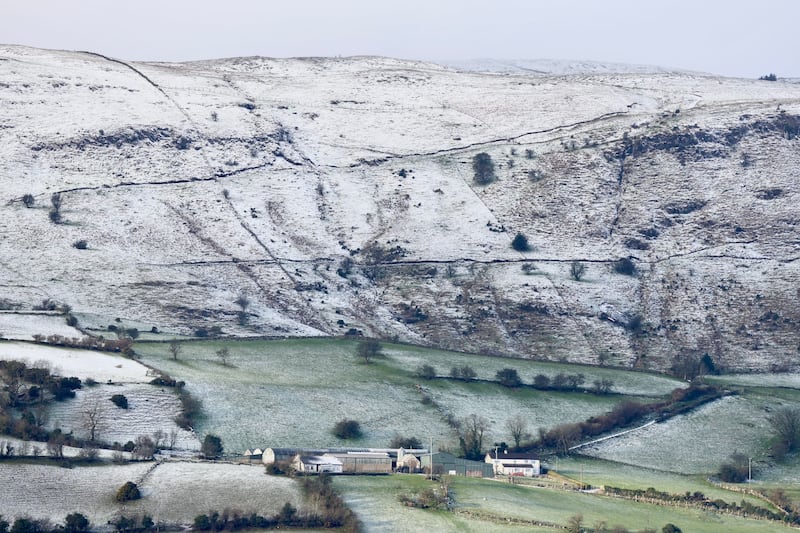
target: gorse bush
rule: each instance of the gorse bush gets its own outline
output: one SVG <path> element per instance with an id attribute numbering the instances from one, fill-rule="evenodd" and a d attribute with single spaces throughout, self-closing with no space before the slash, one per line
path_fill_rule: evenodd
<path id="1" fill-rule="evenodd" d="M 333 433 L 336 437 L 344 440 L 360 438 L 363 434 L 359 422 L 351 419 L 342 419 L 336 423 L 333 429 Z"/>
<path id="2" fill-rule="evenodd" d="M 487 185 L 491 183 L 496 179 L 494 163 L 490 155 L 485 152 L 477 153 L 473 158 L 472 163 L 474 174 L 474 182 L 479 185 Z"/>

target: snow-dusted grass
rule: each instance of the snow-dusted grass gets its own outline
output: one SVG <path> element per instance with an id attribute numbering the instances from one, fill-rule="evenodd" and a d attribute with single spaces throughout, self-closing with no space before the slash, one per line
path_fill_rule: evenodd
<path id="1" fill-rule="evenodd" d="M 560 373 L 569 374 L 584 374 L 586 379 L 585 386 L 591 386 L 592 382 L 598 379 L 611 379 L 614 383 L 613 392 L 636 396 L 665 396 L 676 388 L 685 386 L 684 382 L 669 376 L 593 366 L 582 366 L 559 363 L 483 356 L 474 354 L 438 350 L 424 349 L 412 346 L 396 345 L 387 345 L 385 352 L 391 355 L 392 359 L 410 371 L 424 364 L 429 364 L 437 370 L 437 375 L 448 375 L 453 366 L 471 366 L 475 371 L 479 379 L 495 380 L 496 371 L 508 367 L 515 368 L 524 383 L 531 383 L 537 374 L 544 374 L 551 378 Z"/>
<path id="2" fill-rule="evenodd" d="M 606 521 L 609 526 L 620 524 L 632 530 L 651 528 L 658 530 L 667 523 L 677 524 L 683 531 L 716 533 L 721 532 L 785 531 L 785 527 L 779 524 L 746 519 L 725 515 L 718 515 L 695 509 L 660 506 L 638 503 L 599 495 L 532 488 L 493 481 L 454 477 L 452 485 L 458 508 L 491 514 L 499 518 L 505 516 L 524 519 L 534 519 L 563 524 L 573 515 L 583 514 L 584 524 L 590 526 L 600 521 Z"/>
<path id="3" fill-rule="evenodd" d="M 760 373 L 756 374 L 734 374 L 718 376 L 708 376 L 709 381 L 732 385 L 740 385 L 754 387 L 783 387 L 787 388 L 800 389 L 800 373 Z"/>
<path id="4" fill-rule="evenodd" d="M 369 533 L 410 533 L 422 531 L 448 532 L 453 531 L 475 532 L 552 531 L 552 529 L 540 529 L 524 526 L 517 526 L 470 518 L 463 515 L 441 511 L 415 509 L 402 505 L 398 500 L 398 496 L 414 494 L 428 488 L 436 488 L 438 484 L 417 475 L 397 475 L 389 477 L 377 477 L 351 476 L 334 478 L 334 486 L 343 496 L 347 504 L 358 516 Z"/>
<path id="5" fill-rule="evenodd" d="M 415 367 L 426 360 L 447 374 L 451 365 L 471 364 L 482 378 L 494 379 L 495 370 L 507 366 L 517 368 L 529 381 L 539 368 L 554 372 L 553 365 L 538 366 L 528 361 L 465 355 L 403 346 L 385 345 L 384 356 L 367 365 L 356 356 L 356 341 L 327 340 L 254 341 L 209 341 L 184 343 L 178 362 L 170 359 L 166 344 L 140 343 L 135 348 L 144 361 L 187 383 L 187 390 L 202 401 L 206 417 L 199 420 L 198 434 L 214 433 L 222 436 L 231 452 L 240 452 L 247 448 L 273 446 L 332 446 L 345 444 L 329 433 L 335 422 L 345 417 L 360 421 L 365 436 L 354 444 L 364 446 L 386 446 L 395 434 L 434 440 L 438 449 L 457 446 L 452 430 L 444 421 L 441 410 L 459 419 L 474 413 L 491 420 L 486 441 L 510 439 L 504 426 L 507 418 L 520 413 L 529 419 L 530 431 L 568 421 L 581 421 L 592 415 L 607 412 L 625 396 L 600 397 L 582 393 L 547 393 L 530 389 L 512 390 L 495 384 L 421 380 L 414 375 Z M 651 381 L 666 391 L 672 388 L 673 380 L 643 374 L 619 373 L 625 379 L 632 374 L 632 390 L 637 390 L 636 380 Z M 223 366 L 214 353 L 223 347 L 230 349 L 230 366 Z M 584 368 L 559 365 L 555 369 L 569 373 L 583 372 Z M 424 394 L 434 399 L 438 407 L 421 404 Z"/>
<path id="6" fill-rule="evenodd" d="M 267 476 L 260 464 L 256 466 L 224 464 L 181 462 L 168 462 L 160 464 L 149 474 L 141 485 L 142 499 L 125 505 L 128 511 L 140 513 L 148 513 L 157 521 L 165 521 L 169 523 L 191 523 L 194 517 L 200 514 L 228 509 L 269 516 L 277 513 L 287 501 L 302 512 L 304 506 L 302 494 L 295 481 L 286 477 Z"/>
<path id="7" fill-rule="evenodd" d="M 49 365 L 53 372 L 63 376 L 74 376 L 83 379 L 91 378 L 98 382 L 133 383 L 149 382 L 153 377 L 148 374 L 148 368 L 138 362 L 124 356 L 102 352 L 50 346 L 30 343 L 14 342 L 0 342 L 0 359 L 9 360 L 20 360 L 30 365 L 40 361 L 45 362 Z"/>
<path id="8" fill-rule="evenodd" d="M 689 474 L 714 472 L 735 451 L 759 458 L 764 456 L 770 429 L 767 420 L 768 410 L 776 405 L 775 400 L 761 395 L 727 396 L 685 415 L 678 416 L 663 423 L 655 424 L 615 439 L 582 448 L 581 453 L 588 455 L 624 463 L 662 470 Z"/>
<path id="9" fill-rule="evenodd" d="M 44 312 L 36 313 L 0 312 L 0 338 L 18 340 L 31 340 L 34 335 L 40 334 L 49 335 L 53 334 L 68 337 L 82 337 L 82 332 L 66 324 L 64 315 Z"/>
<path id="10" fill-rule="evenodd" d="M 179 462 L 155 463 L 151 462 L 122 465 L 66 468 L 32 464 L 0 462 L 0 511 L 5 519 L 28 516 L 62 522 L 67 513 L 78 512 L 84 514 L 96 526 L 101 526 L 120 513 L 127 515 L 148 514 L 158 521 L 173 523 L 190 524 L 196 515 L 214 510 L 234 509 L 250 513 L 255 512 L 265 516 L 276 513 L 286 501 L 301 510 L 304 506 L 301 491 L 292 479 L 266 476 L 263 468 L 226 464 Z M 117 489 L 127 481 L 138 483 L 143 496 L 141 500 L 120 504 L 113 499 Z"/>
<path id="11" fill-rule="evenodd" d="M 104 443 L 135 441 L 136 437 L 142 435 L 152 435 L 159 430 L 168 436 L 173 431 L 177 431 L 175 448 L 195 450 L 199 449 L 199 442 L 194 434 L 179 428 L 174 421 L 180 412 L 181 404 L 174 390 L 147 384 L 127 384 L 125 385 L 99 385 L 92 387 L 84 387 L 76 392 L 76 397 L 62 402 L 53 402 L 48 411 L 50 428 L 60 427 L 64 432 L 72 432 L 77 438 L 88 439 L 89 433 L 86 427 L 86 413 L 98 404 L 101 415 L 101 421 L 96 432 L 96 439 Z M 123 394 L 128 400 L 128 409 L 121 409 L 109 400 L 113 394 Z"/>
<path id="12" fill-rule="evenodd" d="M 120 466 L 100 466 L 68 468 L 30 464 L 0 462 L 0 508 L 5 519 L 29 515 L 35 518 L 48 518 L 61 522 L 68 513 L 79 512 L 85 515 L 95 526 L 104 524 L 120 510 L 120 506 L 113 499 L 118 488 L 128 481 L 136 482 L 153 465 L 149 463 L 139 463 Z"/>
<path id="13" fill-rule="evenodd" d="M 645 489 L 652 487 L 660 491 L 676 494 L 699 491 L 711 499 L 721 499 L 730 503 L 738 503 L 743 499 L 763 507 L 764 501 L 740 493 L 720 488 L 710 483 L 704 475 L 686 475 L 585 457 L 562 457 L 548 462 L 547 466 L 561 474 L 596 487 L 609 486 L 632 489 Z"/>

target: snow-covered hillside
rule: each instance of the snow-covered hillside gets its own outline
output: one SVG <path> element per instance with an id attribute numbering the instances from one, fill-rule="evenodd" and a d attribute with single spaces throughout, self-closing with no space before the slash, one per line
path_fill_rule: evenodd
<path id="1" fill-rule="evenodd" d="M 353 328 L 365 334 L 442 347 L 539 358 L 668 367 L 673 358 L 709 354 L 717 364 L 743 370 L 791 366 L 798 351 L 798 169 L 800 165 L 800 85 L 661 71 L 583 73 L 559 76 L 462 72 L 436 65 L 376 57 L 284 59 L 248 58 L 178 64 L 128 63 L 93 54 L 0 46 L 0 277 L 2 307 L 26 312 L 46 298 L 70 305 L 83 327 L 104 329 L 116 319 L 185 334 L 219 325 L 225 335 L 340 335 Z M 492 156 L 498 178 L 489 185 L 476 185 L 471 160 L 482 151 Z M 510 244 L 518 232 L 527 235 L 532 251 L 516 252 Z M 61 193 L 60 224 L 50 221 L 52 193 Z M 588 268 L 580 282 L 569 276 L 573 260 Z M 616 260 L 631 259 L 635 275 L 617 272 Z"/>

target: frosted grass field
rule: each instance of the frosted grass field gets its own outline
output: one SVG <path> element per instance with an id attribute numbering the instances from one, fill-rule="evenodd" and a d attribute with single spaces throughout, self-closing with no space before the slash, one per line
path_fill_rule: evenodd
<path id="1" fill-rule="evenodd" d="M 178 427 L 174 420 L 180 412 L 181 404 L 173 389 L 146 384 L 125 384 L 123 385 L 99 385 L 92 387 L 84 387 L 76 392 L 76 397 L 62 402 L 53 402 L 48 409 L 49 416 L 48 429 L 59 427 L 65 432 L 72 432 L 77 438 L 88 439 L 89 433 L 85 426 L 86 412 L 98 404 L 101 414 L 101 421 L 96 436 L 97 440 L 107 443 L 134 441 L 138 435 L 152 435 L 158 430 L 168 436 L 173 430 L 178 432 L 175 447 L 180 449 L 199 450 L 200 444 L 195 434 Z M 113 394 L 123 394 L 128 400 L 128 409 L 121 409 L 109 400 Z"/>
<path id="2" fill-rule="evenodd" d="M 119 505 L 114 500 L 115 491 L 127 481 L 136 481 L 152 467 L 152 463 L 140 463 L 121 466 L 104 466 L 84 467 L 68 469 L 57 466 L 11 463 L 0 463 L 0 503 L 0 511 L 6 519 L 28 515 L 34 518 L 47 517 L 61 522 L 68 513 L 79 512 L 83 514 L 95 525 L 103 525 L 119 511 Z"/>
<path id="3" fill-rule="evenodd" d="M 583 454 L 623 463 L 661 470 L 689 474 L 714 472 L 734 452 L 744 453 L 758 459 L 764 455 L 770 430 L 766 417 L 770 408 L 776 405 L 775 401 L 759 395 L 746 396 L 729 396 L 703 406 L 692 412 L 620 437 L 582 448 Z"/>
<path id="4" fill-rule="evenodd" d="M 697 509 L 660 506 L 634 502 L 593 494 L 538 489 L 494 481 L 454 477 L 452 484 L 458 507 L 491 514 L 498 517 L 506 516 L 523 519 L 536 519 L 565 525 L 569 517 L 579 513 L 583 515 L 585 525 L 590 527 L 600 521 L 606 521 L 609 527 L 619 524 L 633 530 L 652 528 L 659 530 L 667 523 L 673 523 L 684 531 L 696 533 L 785 531 L 785 525 L 710 513 Z"/>
<path id="5" fill-rule="evenodd" d="M 226 509 L 255 512 L 265 516 L 277 513 L 286 501 L 301 510 L 305 507 L 300 489 L 292 479 L 265 475 L 263 468 L 242 465 L 180 462 L 155 463 L 146 462 L 117 466 L 100 466 L 68 468 L 18 463 L 0 463 L 0 512 L 6 520 L 26 515 L 35 518 L 47 517 L 60 523 L 68 513 L 81 512 L 96 526 L 101 526 L 121 513 L 128 516 L 147 513 L 157 521 L 191 524 L 195 516 L 214 510 L 222 511 Z M 114 499 L 115 492 L 127 481 L 137 482 L 143 499 L 119 505 Z"/>
<path id="6" fill-rule="evenodd" d="M 0 342 L 0 359 L 9 360 L 20 360 L 29 365 L 39 362 L 46 362 L 54 373 L 64 376 L 75 376 L 83 380 L 91 378 L 99 382 L 145 383 L 154 378 L 147 373 L 149 369 L 138 362 L 124 356 L 105 352 L 58 347 L 37 344 L 17 342 Z"/>
<path id="7" fill-rule="evenodd" d="M 343 477 L 334 479 L 334 485 L 344 496 L 346 501 L 371 532 L 418 531 L 553 531 L 545 529 L 508 525 L 503 518 L 508 517 L 523 520 L 538 520 L 565 525 L 570 517 L 579 513 L 584 516 L 584 526 L 591 527 L 599 521 L 606 521 L 609 527 L 620 524 L 633 531 L 649 528 L 659 530 L 667 523 L 677 524 L 684 531 L 696 533 L 785 531 L 785 527 L 779 524 L 709 513 L 696 509 L 666 507 L 639 503 L 592 494 L 547 490 L 510 484 L 500 481 L 451 477 L 451 488 L 456 504 L 454 513 L 406 508 L 397 499 L 398 495 L 412 493 L 433 485 L 419 476 L 392 476 L 391 478 L 379 477 Z"/>
<path id="8" fill-rule="evenodd" d="M 356 443 L 361 446 L 387 446 L 393 435 L 416 436 L 425 442 L 432 437 L 437 448 L 457 446 L 451 430 L 435 407 L 421 404 L 423 393 L 430 395 L 442 409 L 458 418 L 474 413 L 488 418 L 491 424 L 485 440 L 511 440 L 503 424 L 508 417 L 521 413 L 530 419 L 530 431 L 568 421 L 578 421 L 609 410 L 625 397 L 615 395 L 603 397 L 580 393 L 546 393 L 529 389 L 511 390 L 495 384 L 454 382 L 442 380 L 421 380 L 414 375 L 415 368 L 424 361 L 440 368 L 440 373 L 448 374 L 451 366 L 470 364 L 481 377 L 494 379 L 495 372 L 504 367 L 514 367 L 529 380 L 543 367 L 552 372 L 578 373 L 585 371 L 583 367 L 536 365 L 528 361 L 484 357 L 407 347 L 385 345 L 384 356 L 366 365 L 356 356 L 356 341 L 292 340 L 288 341 L 212 341 L 185 343 L 178 361 L 171 360 L 166 344 L 138 343 L 135 348 L 146 364 L 154 366 L 187 383 L 187 390 L 201 400 L 206 417 L 198 422 L 197 432 L 201 435 L 207 432 L 221 435 L 229 452 L 240 452 L 247 448 L 273 446 L 333 446 L 345 444 L 329 433 L 335 422 L 345 417 L 359 420 L 366 435 Z M 630 377 L 630 390 L 644 390 L 647 383 L 656 384 L 649 389 L 668 392 L 676 386 L 673 380 L 645 374 L 620 373 L 623 381 Z M 223 366 L 214 353 L 222 347 L 230 349 L 230 366 Z"/>

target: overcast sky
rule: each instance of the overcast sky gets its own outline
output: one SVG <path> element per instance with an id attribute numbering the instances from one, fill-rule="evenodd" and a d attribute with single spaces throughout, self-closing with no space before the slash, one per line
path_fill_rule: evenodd
<path id="1" fill-rule="evenodd" d="M 173 61 L 256 55 L 276 57 L 355 55 L 381 55 L 412 59 L 578 59 L 653 65 L 703 71 L 733 76 L 754 77 L 772 72 L 785 77 L 800 76 L 800 0 L 455 0 L 276 0 L 138 0 L 121 2 L 110 0 L 0 0 L 0 43 L 22 44 L 45 48 L 93 51 L 123 59 Z"/>

